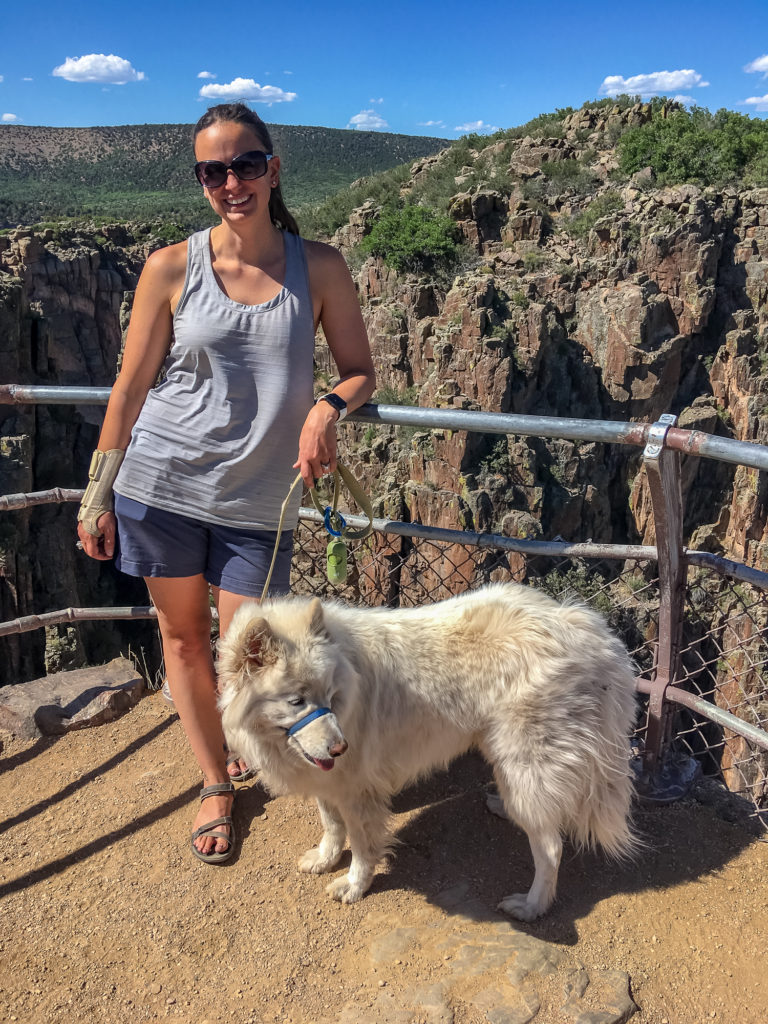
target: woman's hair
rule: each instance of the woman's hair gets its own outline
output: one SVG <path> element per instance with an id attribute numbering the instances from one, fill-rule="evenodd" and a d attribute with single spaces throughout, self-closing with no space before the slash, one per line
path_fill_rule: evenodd
<path id="1" fill-rule="evenodd" d="M 258 115 L 242 102 L 216 105 L 209 108 L 196 124 L 193 133 L 193 145 L 199 133 L 217 123 L 223 122 L 239 124 L 251 130 L 257 137 L 267 153 L 273 154 L 273 143 L 266 125 Z M 279 182 L 271 191 L 269 203 L 270 219 L 275 226 L 294 234 L 299 235 L 299 228 L 294 218 L 288 210 L 282 196 Z"/>

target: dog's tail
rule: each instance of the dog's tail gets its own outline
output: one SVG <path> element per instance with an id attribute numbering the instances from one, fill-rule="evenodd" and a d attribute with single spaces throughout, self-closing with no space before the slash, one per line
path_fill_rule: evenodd
<path id="1" fill-rule="evenodd" d="M 643 844 L 632 826 L 631 812 L 634 795 L 633 781 L 629 773 L 625 774 L 615 766 L 612 770 L 603 765 L 603 770 L 598 769 L 601 777 L 593 778 L 590 790 L 581 806 L 579 813 L 568 822 L 567 829 L 572 842 L 581 849 L 594 849 L 599 847 L 611 858 L 617 860 L 629 860 L 639 852 Z"/>

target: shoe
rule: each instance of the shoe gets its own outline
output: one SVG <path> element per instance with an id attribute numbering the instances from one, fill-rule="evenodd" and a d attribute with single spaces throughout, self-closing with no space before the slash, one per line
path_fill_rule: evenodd
<path id="1" fill-rule="evenodd" d="M 244 782 L 251 778 L 255 777 L 257 773 L 255 769 L 248 767 L 241 772 L 234 774 L 228 772 L 229 778 L 232 782 Z M 240 760 L 240 755 L 229 753 L 226 760 L 227 769 L 228 771 L 230 765 Z"/>
<path id="2" fill-rule="evenodd" d="M 175 705 L 170 689 L 168 678 L 165 677 L 160 691 L 163 699 L 166 703 L 172 707 L 176 706 Z"/>
<path id="3" fill-rule="evenodd" d="M 211 864 L 221 863 L 229 859 L 234 851 L 236 837 L 232 815 L 227 815 L 214 819 L 193 831 L 191 838 L 191 848 L 194 855 L 203 862 Z M 221 852 L 203 853 L 195 847 L 194 843 L 196 839 L 204 835 L 217 839 L 225 839 L 229 845 L 226 851 Z M 202 802 L 209 797 L 225 793 L 234 795 L 235 789 L 231 782 L 214 784 L 203 788 L 200 793 L 200 801 Z M 221 825 L 227 825 L 230 829 L 230 836 L 217 829 Z"/>

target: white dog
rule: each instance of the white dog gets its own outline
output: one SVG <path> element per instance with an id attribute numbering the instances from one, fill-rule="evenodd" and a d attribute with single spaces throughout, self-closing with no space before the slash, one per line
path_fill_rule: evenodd
<path id="1" fill-rule="evenodd" d="M 530 586 L 495 585 L 419 609 L 362 608 L 310 599 L 293 598 L 241 605 L 221 645 L 219 666 L 223 726 L 228 745 L 261 769 L 261 777 L 271 793 L 316 797 L 324 830 L 321 843 L 300 858 L 299 870 L 316 873 L 331 872 L 339 861 L 349 832 L 352 857 L 349 873 L 328 885 L 330 896 L 347 904 L 358 900 L 371 885 L 376 865 L 392 844 L 388 824 L 390 799 L 401 787 L 476 746 L 490 762 L 507 815 L 527 832 L 535 862 L 535 877 L 529 892 L 507 896 L 498 908 L 517 918 L 530 921 L 546 911 L 554 899 L 564 834 L 583 847 L 601 845 L 610 855 L 621 856 L 634 848 L 628 821 L 631 793 L 629 736 L 635 712 L 633 668 L 626 651 L 596 613 L 577 603 L 560 604 Z"/>

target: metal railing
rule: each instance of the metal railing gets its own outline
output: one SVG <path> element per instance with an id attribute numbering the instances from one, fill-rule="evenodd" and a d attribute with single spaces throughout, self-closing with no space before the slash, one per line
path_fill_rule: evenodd
<path id="1" fill-rule="evenodd" d="M 555 438 L 642 447 L 655 529 L 656 545 L 529 540 L 375 518 L 373 536 L 350 552 L 348 581 L 340 591 L 325 580 L 325 536 L 320 514 L 302 507 L 295 545 L 292 582 L 297 592 L 330 594 L 371 604 L 416 604 L 434 600 L 495 580 L 521 580 L 555 594 L 578 593 L 601 611 L 627 644 L 638 665 L 637 693 L 646 698 L 637 734 L 640 791 L 650 799 L 667 800 L 683 794 L 701 764 L 708 773 L 719 775 L 733 792 L 747 798 L 762 821 L 768 805 L 768 574 L 736 561 L 683 547 L 680 453 L 768 470 L 768 447 L 676 428 L 673 416 L 644 424 L 367 404 L 347 421 L 377 425 Z M 0 385 L 0 403 L 105 404 L 109 388 L 64 388 Z M 149 608 L 67 609 L 0 623 L 0 636 L 35 629 L 59 620 L 151 617 L 155 609 Z M 79 501 L 80 490 L 58 490 L 0 497 L 0 510 L 20 509 L 55 501 Z M 355 470 L 353 450 L 345 459 Z"/>

